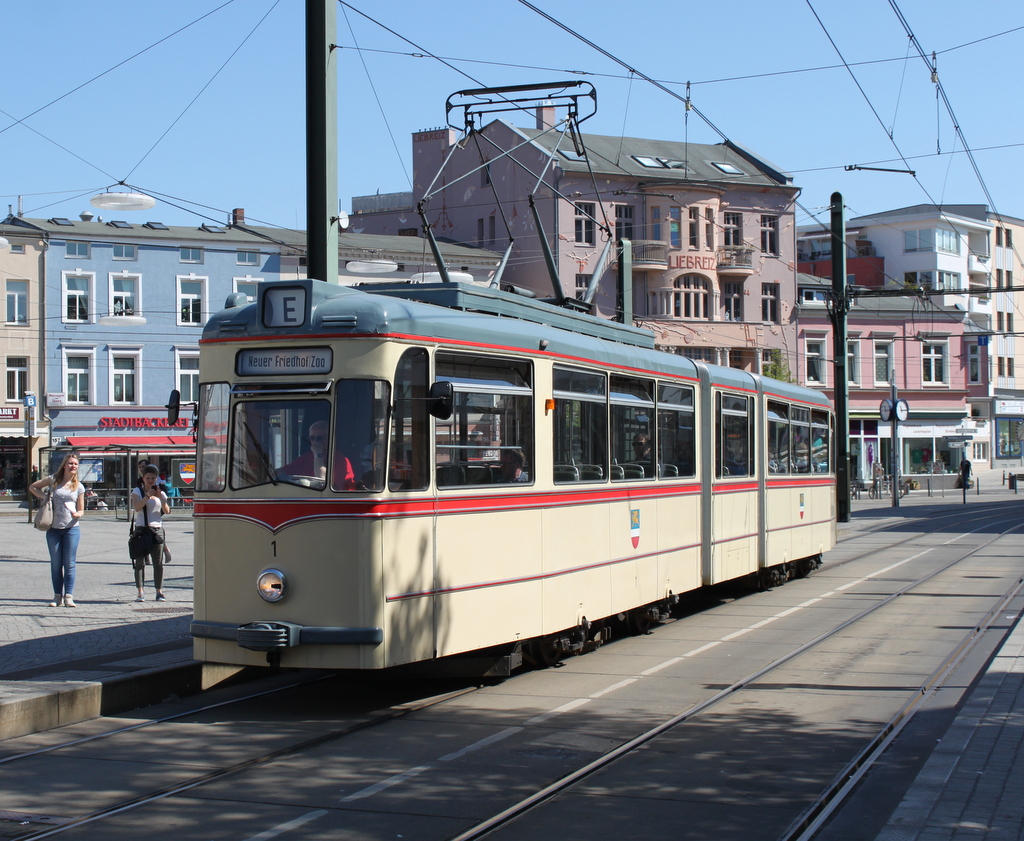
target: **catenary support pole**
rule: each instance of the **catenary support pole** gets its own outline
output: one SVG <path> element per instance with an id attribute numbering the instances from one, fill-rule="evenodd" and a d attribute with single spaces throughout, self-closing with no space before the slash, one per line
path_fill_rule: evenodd
<path id="1" fill-rule="evenodd" d="M 847 360 L 847 326 L 848 300 L 846 286 L 846 256 L 845 227 L 842 196 L 838 191 L 831 195 L 832 273 L 832 301 L 834 380 L 834 403 L 836 423 L 834 434 L 837 486 L 837 521 L 850 522 L 850 487 L 848 385 Z"/>

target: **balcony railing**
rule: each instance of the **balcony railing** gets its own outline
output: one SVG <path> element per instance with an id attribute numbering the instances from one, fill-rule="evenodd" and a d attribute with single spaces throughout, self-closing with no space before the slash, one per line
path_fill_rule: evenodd
<path id="1" fill-rule="evenodd" d="M 631 240 L 633 265 L 642 264 L 664 267 L 668 267 L 668 245 L 662 241 Z"/>
<path id="2" fill-rule="evenodd" d="M 717 249 L 717 263 L 719 272 L 751 274 L 754 268 L 753 262 L 754 249 L 743 247 L 722 247 Z"/>

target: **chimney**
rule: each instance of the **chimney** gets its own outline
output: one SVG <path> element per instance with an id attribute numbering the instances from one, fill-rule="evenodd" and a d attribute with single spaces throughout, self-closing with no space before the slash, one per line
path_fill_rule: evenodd
<path id="1" fill-rule="evenodd" d="M 245 219 L 244 208 L 235 208 L 232 212 L 232 225 L 245 225 Z"/>
<path id="2" fill-rule="evenodd" d="M 555 124 L 555 108 L 549 101 L 537 107 L 536 112 L 536 130 L 542 130 L 552 128 Z"/>

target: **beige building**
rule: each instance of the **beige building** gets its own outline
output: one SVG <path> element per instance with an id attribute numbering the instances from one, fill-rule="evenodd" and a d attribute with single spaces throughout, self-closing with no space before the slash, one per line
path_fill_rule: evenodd
<path id="1" fill-rule="evenodd" d="M 23 494 L 30 470 L 27 465 L 38 462 L 34 455 L 39 448 L 49 444 L 49 427 L 43 416 L 43 317 L 41 276 L 46 244 L 40 235 L 10 225 L 0 225 L 0 283 L 3 287 L 5 320 L 0 328 L 0 355 L 6 364 L 3 399 L 0 403 L 0 491 L 4 494 Z M 35 438 L 28 438 L 25 399 L 26 392 L 34 392 L 37 402 L 36 411 Z"/>

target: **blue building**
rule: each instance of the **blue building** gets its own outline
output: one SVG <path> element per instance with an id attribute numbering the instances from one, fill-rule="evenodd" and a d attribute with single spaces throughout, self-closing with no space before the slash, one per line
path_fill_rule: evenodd
<path id="1" fill-rule="evenodd" d="M 261 235 L 235 227 L 206 224 L 196 227 L 167 226 L 159 222 L 104 221 L 85 212 L 80 219 L 54 218 L 45 220 L 8 217 L 5 224 L 35 231 L 46 241 L 40 268 L 42 293 L 43 404 L 52 448 L 72 446 L 82 450 L 94 488 L 124 488 L 133 481 L 132 463 L 144 455 L 159 464 L 171 484 L 186 488 L 192 483 L 186 463 L 195 460 L 187 413 L 175 429 L 167 426 L 165 404 L 172 388 L 180 389 L 183 401 L 193 400 L 198 384 L 199 339 L 209 314 L 221 309 L 229 293 L 243 292 L 253 297 L 257 283 L 280 277 L 281 247 Z"/>

